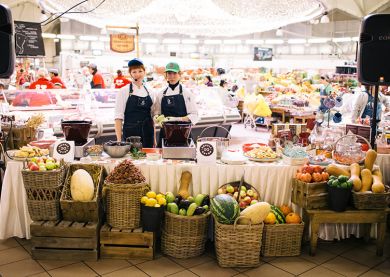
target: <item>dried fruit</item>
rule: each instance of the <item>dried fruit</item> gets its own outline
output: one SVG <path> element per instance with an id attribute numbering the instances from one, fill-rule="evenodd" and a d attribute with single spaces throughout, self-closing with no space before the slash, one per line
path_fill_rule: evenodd
<path id="1" fill-rule="evenodd" d="M 107 176 L 106 181 L 110 183 L 117 184 L 135 184 L 145 182 L 145 178 L 142 174 L 140 170 L 129 160 L 124 160 L 112 170 L 110 174 Z"/>

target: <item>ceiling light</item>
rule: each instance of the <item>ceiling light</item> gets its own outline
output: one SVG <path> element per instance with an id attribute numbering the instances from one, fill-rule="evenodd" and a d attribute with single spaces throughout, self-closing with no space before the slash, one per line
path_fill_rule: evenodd
<path id="1" fill-rule="evenodd" d="M 168 38 L 167 39 L 163 39 L 162 42 L 164 44 L 178 44 L 180 43 L 180 39 Z"/>
<path id="2" fill-rule="evenodd" d="M 264 40 L 258 39 L 249 39 L 245 41 L 245 44 L 263 44 L 264 42 Z"/>
<path id="3" fill-rule="evenodd" d="M 53 39 L 57 37 L 56 34 L 50 33 L 42 33 L 42 38 L 53 38 Z"/>
<path id="4" fill-rule="evenodd" d="M 241 44 L 242 42 L 241 40 L 235 39 L 226 39 L 228 40 L 223 40 L 223 43 L 226 44 L 232 45 L 237 44 Z"/>
<path id="5" fill-rule="evenodd" d="M 359 41 L 359 37 L 352 37 L 352 41 L 358 42 Z"/>
<path id="6" fill-rule="evenodd" d="M 141 43 L 152 43 L 156 44 L 160 41 L 158 39 L 152 38 L 142 38 L 141 41 Z"/>
<path id="7" fill-rule="evenodd" d="M 298 38 L 294 39 L 288 39 L 287 43 L 290 44 L 304 44 L 306 43 L 306 39 L 303 39 Z"/>
<path id="8" fill-rule="evenodd" d="M 199 40 L 197 39 L 182 39 L 182 44 L 198 44 L 199 42 Z"/>
<path id="9" fill-rule="evenodd" d="M 349 42 L 353 39 L 350 37 L 340 37 L 338 38 L 333 38 L 332 41 L 335 42 Z"/>
<path id="10" fill-rule="evenodd" d="M 285 42 L 281 39 L 267 39 L 269 40 L 265 40 L 265 44 L 282 44 Z"/>
<path id="11" fill-rule="evenodd" d="M 329 39 L 331 38 L 312 38 L 308 39 L 308 42 L 311 43 L 325 43 L 331 40 Z"/>
<path id="12" fill-rule="evenodd" d="M 73 35 L 69 35 L 59 34 L 60 35 L 56 35 L 56 38 L 64 40 L 73 40 L 77 38 Z"/>
<path id="13" fill-rule="evenodd" d="M 330 21 L 329 17 L 327 12 L 326 11 L 322 17 L 321 16 L 320 23 L 325 24 L 329 23 Z"/>
<path id="14" fill-rule="evenodd" d="M 99 39 L 95 36 L 79 36 L 79 40 L 86 41 L 94 41 Z"/>
<path id="15" fill-rule="evenodd" d="M 319 19 L 315 19 L 317 20 L 314 20 L 314 25 L 315 25 L 319 24 L 320 20 Z"/>
<path id="16" fill-rule="evenodd" d="M 276 30 L 276 36 L 280 37 L 283 36 L 283 30 L 280 28 Z"/>
<path id="17" fill-rule="evenodd" d="M 204 39 L 204 44 L 213 45 L 221 44 L 223 42 L 220 40 L 206 39 L 205 41 Z"/>
<path id="18" fill-rule="evenodd" d="M 55 37 L 54 42 L 59 42 L 60 41 L 57 37 L 56 39 Z"/>

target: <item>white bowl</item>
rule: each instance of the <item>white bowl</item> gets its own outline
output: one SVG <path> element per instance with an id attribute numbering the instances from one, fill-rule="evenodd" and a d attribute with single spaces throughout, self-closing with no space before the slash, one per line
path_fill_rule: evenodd
<path id="1" fill-rule="evenodd" d="M 161 159 L 161 154 L 159 153 L 147 153 L 146 155 L 146 159 L 150 161 L 156 161 L 160 159 Z"/>

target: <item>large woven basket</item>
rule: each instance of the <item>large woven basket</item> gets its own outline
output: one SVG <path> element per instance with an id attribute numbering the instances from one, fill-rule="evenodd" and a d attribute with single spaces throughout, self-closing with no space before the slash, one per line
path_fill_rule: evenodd
<path id="1" fill-rule="evenodd" d="M 172 257 L 177 258 L 183 259 L 195 257 L 203 254 L 205 250 L 205 245 L 207 238 L 206 236 L 200 236 L 182 237 L 175 235 L 173 235 L 163 231 L 161 241 L 161 249 L 164 254 Z"/>
<path id="2" fill-rule="evenodd" d="M 390 200 L 390 189 L 387 185 L 386 187 L 386 191 L 383 193 L 376 193 L 358 192 L 354 192 L 354 190 L 352 194 L 353 198 L 353 203 L 356 209 L 375 209 L 382 210 L 387 208 L 389 204 Z"/>
<path id="3" fill-rule="evenodd" d="M 55 170 L 45 171 L 31 171 L 26 169 L 22 169 L 22 175 L 24 186 L 27 188 L 46 188 L 44 189 L 57 188 L 63 185 L 66 174 L 66 165 L 61 160 L 61 167 Z"/>
<path id="4" fill-rule="evenodd" d="M 163 226 L 164 231 L 170 235 L 174 235 L 182 237 L 193 237 L 206 236 L 207 232 L 208 222 L 209 224 L 210 211 L 204 214 L 193 216 L 183 216 L 174 214 L 169 212 L 165 212 L 165 216 Z"/>
<path id="5" fill-rule="evenodd" d="M 263 224 L 249 225 L 237 225 L 237 220 L 241 217 L 238 217 L 235 221 L 233 225 L 221 224 L 215 218 L 215 246 L 218 263 L 221 267 L 257 267 L 260 263 L 260 253 L 262 241 Z"/>
<path id="6" fill-rule="evenodd" d="M 63 219 L 68 221 L 87 222 L 99 222 L 102 214 L 101 191 L 104 176 L 103 175 L 104 170 L 102 166 L 94 164 L 80 164 L 71 164 L 68 171 L 63 190 L 61 196 L 60 203 L 63 216 Z M 83 202 L 79 201 L 73 201 L 71 194 L 70 186 L 70 182 L 72 174 L 79 169 L 83 169 L 87 171 L 91 176 L 93 180 L 94 184 L 94 196 L 92 200 Z"/>
<path id="7" fill-rule="evenodd" d="M 304 227 L 304 223 L 299 224 L 288 224 L 264 225 L 264 229 L 263 233 L 261 254 L 266 257 L 281 256 L 296 256 L 300 255 L 301 251 L 301 244 L 303 233 Z"/>
<path id="8" fill-rule="evenodd" d="M 141 205 L 140 200 L 150 189 L 149 185 L 145 183 L 133 184 L 114 184 L 106 182 L 104 184 L 103 193 L 106 204 L 107 223 L 113 227 L 123 229 L 130 229 L 139 228 L 141 225 Z"/>

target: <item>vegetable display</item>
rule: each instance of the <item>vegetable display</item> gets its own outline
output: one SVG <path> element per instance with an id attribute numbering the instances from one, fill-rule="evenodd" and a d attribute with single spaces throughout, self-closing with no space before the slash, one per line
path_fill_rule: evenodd
<path id="1" fill-rule="evenodd" d="M 172 192 L 167 192 L 165 196 L 166 201 L 167 205 L 167 211 L 174 214 L 185 216 L 194 216 L 203 214 L 209 211 L 210 199 L 208 195 L 203 194 L 199 194 L 195 197 L 189 196 L 186 198 L 184 198 L 180 195 L 174 196 Z"/>
<path id="2" fill-rule="evenodd" d="M 142 174 L 140 170 L 129 160 L 124 160 L 112 170 L 106 179 L 107 182 L 115 184 L 134 184 L 141 183 L 145 182 L 145 178 Z"/>
<path id="3" fill-rule="evenodd" d="M 240 214 L 240 210 L 238 202 L 233 198 L 230 196 L 226 194 L 220 194 L 211 199 L 211 211 L 218 222 L 222 223 L 223 224 L 233 224 L 235 220 L 239 215 Z"/>

